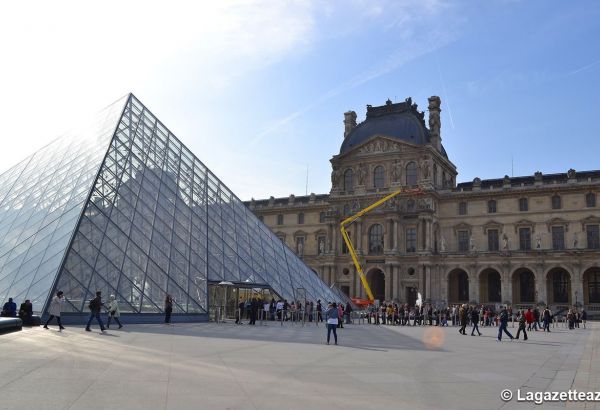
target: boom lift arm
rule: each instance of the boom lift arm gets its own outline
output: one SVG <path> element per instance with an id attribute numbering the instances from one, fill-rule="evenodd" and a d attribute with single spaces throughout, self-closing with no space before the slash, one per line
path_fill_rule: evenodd
<path id="1" fill-rule="evenodd" d="M 357 219 L 380 206 L 400 194 L 407 194 L 422 195 L 423 193 L 422 188 L 417 188 L 407 189 L 403 188 L 382 198 L 351 216 L 341 222 L 340 228 L 342 236 L 351 255 L 352 259 L 368 297 L 370 303 L 374 303 L 374 297 L 363 271 L 350 238 L 346 229 L 349 225 Z"/>

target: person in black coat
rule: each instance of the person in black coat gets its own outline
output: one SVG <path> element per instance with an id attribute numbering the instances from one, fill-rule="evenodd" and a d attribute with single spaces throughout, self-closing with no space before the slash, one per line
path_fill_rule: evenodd
<path id="1" fill-rule="evenodd" d="M 29 299 L 25 300 L 21 305 L 18 314 L 22 321 L 24 325 L 26 325 L 30 326 L 33 324 L 32 319 L 33 313 L 32 308 L 32 304 Z"/>
<path id="2" fill-rule="evenodd" d="M 481 332 L 479 330 L 478 326 L 480 317 L 478 308 L 473 308 L 471 311 L 471 315 L 472 329 L 471 336 L 474 336 L 474 332 L 477 331 L 478 335 L 481 336 Z"/>

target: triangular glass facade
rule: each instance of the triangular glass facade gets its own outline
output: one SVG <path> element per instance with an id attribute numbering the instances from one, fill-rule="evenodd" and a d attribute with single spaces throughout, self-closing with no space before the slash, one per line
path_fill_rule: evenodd
<path id="1" fill-rule="evenodd" d="M 335 298 L 329 288 L 300 260 L 159 121 L 131 94 L 126 100 L 115 103 L 102 113 L 95 129 L 85 140 L 76 133 L 65 136 L 0 176 L 0 232 L 6 235 L 0 242 L 0 303 L 10 296 L 19 301 L 32 298 L 35 310 L 42 310 L 51 294 L 60 289 L 66 294 L 69 312 L 88 312 L 86 303 L 97 290 L 118 296 L 121 311 L 135 313 L 161 313 L 165 294 L 170 293 L 175 299 L 174 313 L 207 314 L 207 284 L 225 281 L 246 286 L 269 286 L 276 294 L 289 300 L 300 298 L 331 300 Z"/>

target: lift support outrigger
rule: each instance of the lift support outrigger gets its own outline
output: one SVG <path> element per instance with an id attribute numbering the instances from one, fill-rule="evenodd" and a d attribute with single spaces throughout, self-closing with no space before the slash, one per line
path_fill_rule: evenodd
<path id="1" fill-rule="evenodd" d="M 386 202 L 401 194 L 423 195 L 423 192 L 421 188 L 413 188 L 409 189 L 403 188 L 384 197 L 342 221 L 340 227 L 341 233 L 344 240 L 349 251 L 364 288 L 367 294 L 369 304 L 373 304 L 375 299 L 357 257 L 356 252 L 346 229 L 349 225 L 362 216 L 375 209 Z"/>

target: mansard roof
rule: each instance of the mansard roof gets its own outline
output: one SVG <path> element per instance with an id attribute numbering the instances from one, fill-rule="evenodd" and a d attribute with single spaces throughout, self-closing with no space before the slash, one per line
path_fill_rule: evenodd
<path id="1" fill-rule="evenodd" d="M 417 145 L 424 145 L 430 143 L 430 133 L 425 124 L 424 113 L 417 110 L 417 104 L 413 104 L 411 98 L 407 98 L 404 102 L 398 103 L 394 103 L 390 100 L 386 101 L 386 105 L 375 107 L 367 104 L 367 112 L 365 121 L 357 125 L 348 135 L 344 140 L 340 149 L 340 155 L 346 153 L 364 142 L 377 135 L 381 135 Z M 443 155 L 447 158 L 446 151 L 442 148 Z"/>

